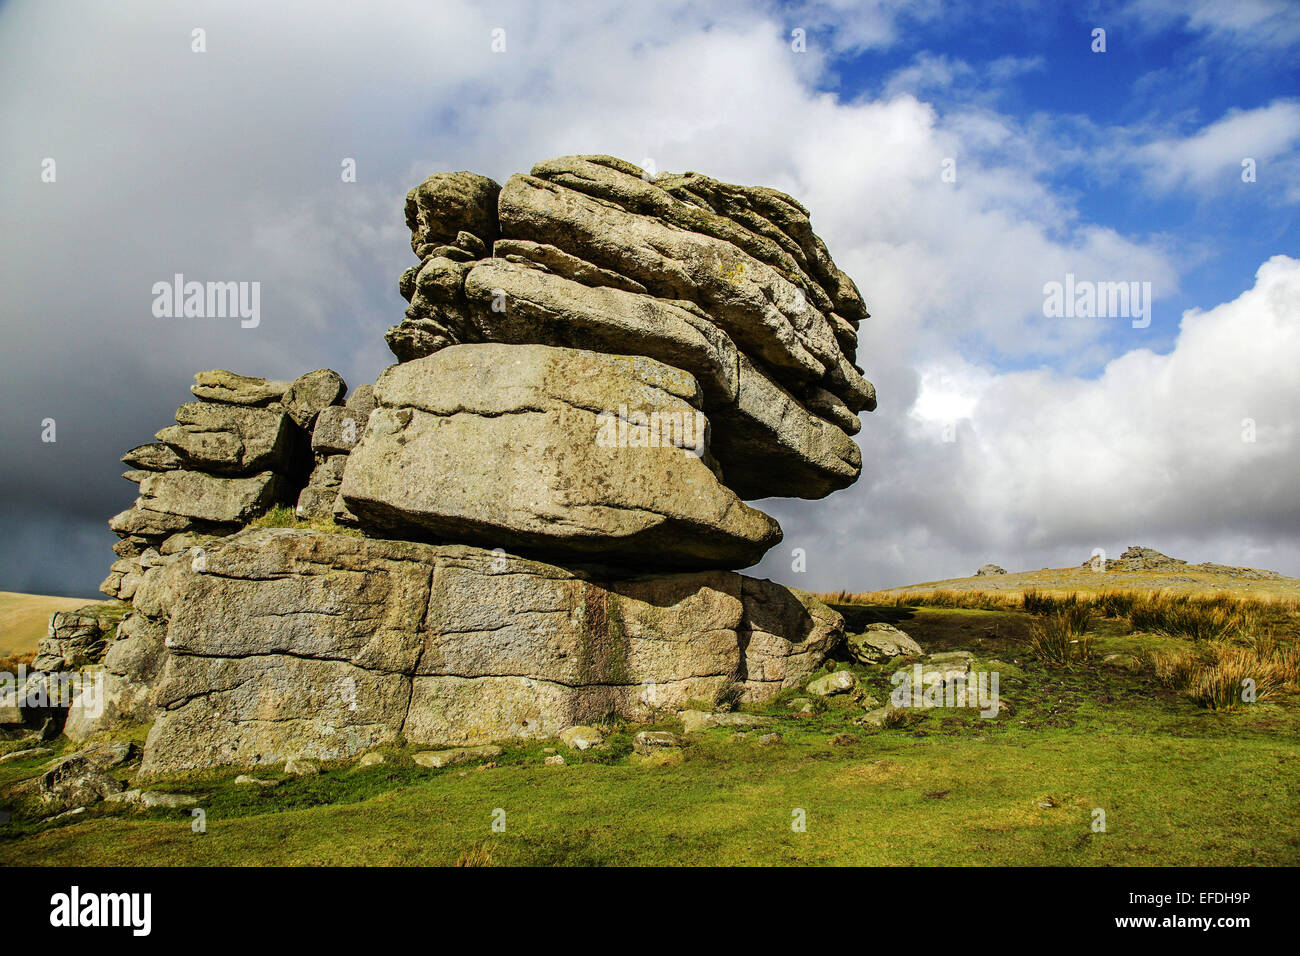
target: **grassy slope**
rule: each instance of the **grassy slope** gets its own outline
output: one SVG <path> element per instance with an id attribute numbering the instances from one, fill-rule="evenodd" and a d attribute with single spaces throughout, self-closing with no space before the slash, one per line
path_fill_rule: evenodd
<path id="1" fill-rule="evenodd" d="M 83 598 L 68 598 L 10 592 L 0 592 L 0 657 L 34 652 L 39 640 L 46 635 L 50 615 L 56 611 L 74 609 L 94 602 Z"/>
<path id="2" fill-rule="evenodd" d="M 343 767 L 266 790 L 232 787 L 235 771 L 178 779 L 162 785 L 197 794 L 207 812 L 207 833 L 192 834 L 189 810 L 134 812 L 101 806 L 75 821 L 55 825 L 14 822 L 0 828 L 0 863 L 170 864 L 257 863 L 311 864 L 452 863 L 467 852 L 486 853 L 494 864 L 801 863 L 932 864 L 1300 864 L 1300 835 L 1291 824 L 1300 812 L 1300 713 L 1294 700 L 1263 702 L 1234 712 L 1203 712 L 1141 674 L 1099 666 L 1073 671 L 1052 670 L 1022 658 L 1026 615 L 1014 612 L 847 607 L 851 626 L 882 618 L 898 622 L 931 651 L 963 647 L 1001 662 L 1003 713 L 990 722 L 967 710 L 930 710 L 909 726 L 876 731 L 852 723 L 863 708 L 839 697 L 820 715 L 779 720 L 784 742 L 769 747 L 720 729 L 694 736 L 681 765 L 649 768 L 628 763 L 632 727 L 618 733 L 605 753 L 567 754 L 569 767 L 544 767 L 543 743 L 514 744 L 492 769 L 423 770 L 395 751 L 390 763 L 365 770 Z M 1102 621 L 1096 627 L 1100 655 L 1150 643 L 1144 636 L 1124 634 L 1119 622 Z M 889 668 L 854 667 L 873 693 L 884 699 Z M 30 774 L 38 765 L 0 764 L 0 785 Z M 791 832 L 793 809 L 807 810 L 807 833 Z M 1092 809 L 1106 809 L 1107 833 L 1092 832 Z M 491 832 L 495 808 L 506 810 L 506 833 Z M 778 700 L 771 713 L 789 714 Z"/>
<path id="3" fill-rule="evenodd" d="M 1230 594 L 1241 597 L 1276 598 L 1300 598 L 1300 579 L 1284 577 L 1271 580 L 1256 580 L 1199 570 L 1191 566 L 1172 570 L 1150 571 L 1097 571 L 1080 567 L 1053 569 L 943 580 L 887 589 L 876 593 L 883 595 L 913 593 L 940 590 L 966 591 L 981 590 L 1018 596 L 1030 588 L 1051 593 L 1079 592 L 1085 594 L 1094 594 L 1109 590 L 1165 590 L 1175 593 L 1202 594 Z"/>

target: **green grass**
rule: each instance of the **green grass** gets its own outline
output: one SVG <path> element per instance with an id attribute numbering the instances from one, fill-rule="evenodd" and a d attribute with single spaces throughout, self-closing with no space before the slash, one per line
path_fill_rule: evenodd
<path id="1" fill-rule="evenodd" d="M 365 536 L 360 530 L 337 524 L 332 518 L 310 519 L 298 519 L 294 505 L 277 505 L 249 523 L 251 527 L 284 528 L 315 531 L 359 537 Z"/>
<path id="2" fill-rule="evenodd" d="M 272 789 L 206 802 L 207 833 L 193 834 L 188 811 L 103 814 L 0 846 L 0 861 L 78 864 L 451 864 L 477 848 L 487 848 L 492 864 L 809 864 L 938 865 L 1294 864 L 1300 860 L 1299 837 L 1276 822 L 1296 814 L 1296 750 L 1260 729 L 1188 738 L 1174 733 L 1134 734 L 1112 725 L 1082 733 L 1063 729 L 988 736 L 884 731 L 840 747 L 804 734 L 772 748 L 710 734 L 689 747 L 687 761 L 675 767 L 651 768 L 584 762 L 556 769 L 532 760 L 486 770 L 408 771 L 339 771 Z M 1092 809 L 1106 810 L 1108 832 L 1091 832 Z M 795 809 L 807 811 L 807 833 L 794 833 L 790 824 Z M 492 832 L 493 812 L 505 809 L 506 833 Z"/>
<path id="3" fill-rule="evenodd" d="M 16 820 L 0 827 L 0 864 L 497 864 L 1223 865 L 1300 863 L 1300 831 L 1279 824 L 1300 814 L 1300 708 L 1285 694 L 1229 711 L 1203 709 L 1151 672 L 1118 670 L 1095 662 L 1106 653 L 1170 647 L 1169 637 L 1130 632 L 1123 621 L 1093 619 L 1094 662 L 1066 669 L 1040 661 L 1027 646 L 1031 616 L 1021 612 L 884 606 L 851 608 L 855 615 L 897 622 L 930 651 L 969 648 L 979 670 L 998 669 L 1003 710 L 992 720 L 964 708 L 912 712 L 898 726 L 879 730 L 857 724 L 865 705 L 835 696 L 815 715 L 790 716 L 791 690 L 760 710 L 776 717 L 782 743 L 765 746 L 722 727 L 691 736 L 682 764 L 644 767 L 629 761 L 634 726 L 614 728 L 607 750 L 572 753 L 553 741 L 513 742 L 491 768 L 420 769 L 401 748 L 390 748 L 388 763 L 362 770 L 349 763 L 264 790 L 232 786 L 238 769 L 185 775 L 150 786 L 196 794 L 207 815 L 207 833 L 194 834 L 188 809 L 146 811 L 102 805 L 67 823 L 52 825 Z M 890 667 L 852 665 L 865 691 L 882 701 L 890 694 Z M 547 745 L 559 747 L 569 766 L 543 766 Z M 0 785 L 34 770 L 0 764 Z M 1092 832 L 1093 808 L 1106 810 L 1107 833 Z M 807 833 L 790 829 L 794 810 L 806 810 Z M 506 832 L 492 832 L 493 812 L 505 810 Z M 256 776 L 283 778 L 274 770 L 255 770 Z"/>

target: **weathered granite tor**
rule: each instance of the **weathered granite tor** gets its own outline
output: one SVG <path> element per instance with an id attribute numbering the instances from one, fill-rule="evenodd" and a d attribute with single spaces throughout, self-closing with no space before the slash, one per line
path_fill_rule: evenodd
<path id="1" fill-rule="evenodd" d="M 858 412 L 875 408 L 875 392 L 854 363 L 863 298 L 812 231 L 806 209 L 776 190 L 728 185 L 694 173 L 653 177 L 621 160 L 595 156 L 554 159 L 501 185 L 473 173 L 436 173 L 408 195 L 405 212 L 419 262 L 398 283 L 410 308 L 386 337 L 399 363 L 348 396 L 342 378 L 326 369 L 281 383 L 219 371 L 200 374 L 175 423 L 125 457 L 141 497 L 110 524 L 124 540 L 105 590 L 132 607 L 112 639 L 94 649 L 109 679 L 102 713 L 72 707 L 65 731 L 78 740 L 123 724 L 152 720 L 142 771 L 348 757 L 376 744 L 465 745 L 518 736 L 541 737 L 613 714 L 637 720 L 693 700 L 761 700 L 804 681 L 844 635 L 840 617 L 804 593 L 738 574 L 782 539 L 778 524 L 745 501 L 771 496 L 820 498 L 855 481 L 861 470 Z M 293 503 L 312 528 L 247 527 L 252 519 L 277 503 Z"/>

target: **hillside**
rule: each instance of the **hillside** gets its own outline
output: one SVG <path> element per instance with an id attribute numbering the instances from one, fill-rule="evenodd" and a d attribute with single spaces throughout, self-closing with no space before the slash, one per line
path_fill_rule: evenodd
<path id="1" fill-rule="evenodd" d="M 875 592 L 882 597 L 950 590 L 956 592 L 987 591 L 1018 598 L 1028 589 L 1050 592 L 1078 592 L 1082 594 L 1095 594 L 1110 590 L 1165 591 L 1177 594 L 1215 593 L 1262 598 L 1300 598 L 1300 579 L 1285 576 L 1270 570 L 1228 566 L 1210 563 L 1190 564 L 1144 547 L 1134 546 L 1125 551 L 1120 558 L 1108 561 L 1104 570 L 1089 561 L 1077 566 L 1008 573 L 990 573 L 895 587 Z"/>

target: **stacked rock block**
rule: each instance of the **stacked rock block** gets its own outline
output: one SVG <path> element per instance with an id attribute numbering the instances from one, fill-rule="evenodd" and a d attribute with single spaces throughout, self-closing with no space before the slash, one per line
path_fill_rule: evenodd
<path id="1" fill-rule="evenodd" d="M 868 316 L 861 295 L 812 231 L 806 208 L 777 190 L 729 185 L 695 173 L 650 178 L 640 168 L 608 156 L 586 156 L 547 161 L 501 186 L 475 173 L 435 174 L 407 196 L 406 215 L 419 265 L 404 272 L 399 287 L 411 306 L 386 338 L 402 365 L 385 373 L 375 388 L 379 410 L 343 478 L 342 497 L 364 526 L 386 534 L 412 525 L 445 539 L 519 548 L 538 557 L 667 568 L 744 567 L 781 539 L 778 525 L 742 501 L 772 496 L 820 498 L 855 481 L 861 470 L 858 412 L 875 408 L 875 391 L 855 364 L 858 325 Z M 655 446 L 654 422 L 701 421 L 703 452 L 689 463 L 677 449 Z M 599 416 L 621 417 L 654 452 L 635 456 L 577 436 L 596 436 Z"/>
<path id="2" fill-rule="evenodd" d="M 112 597 L 130 601 L 146 570 L 236 531 L 277 503 L 293 503 L 314 475 L 312 452 L 314 432 L 320 414 L 341 405 L 346 387 L 339 374 L 323 368 L 287 382 L 248 377 L 222 370 L 197 373 L 191 390 L 197 399 L 178 408 L 175 424 L 158 431 L 155 442 L 130 449 L 122 459 L 130 468 L 123 476 L 139 485 L 139 496 L 131 507 L 111 519 L 110 527 L 121 539 L 114 549 L 120 555 L 100 589 Z"/>
<path id="3" fill-rule="evenodd" d="M 114 549 L 120 555 L 100 589 L 118 600 L 52 615 L 49 635 L 41 642 L 33 668 L 40 671 L 71 670 L 91 665 L 103 668 L 104 708 L 93 713 L 73 705 L 63 732 L 79 741 L 99 731 L 154 719 L 156 684 L 165 663 L 167 625 L 139 612 L 136 594 L 151 573 L 179 564 L 190 571 L 204 567 L 208 551 L 276 504 L 298 503 L 300 517 L 332 517 L 338 500 L 338 476 L 327 494 L 320 491 L 331 472 L 340 476 L 353 426 L 342 423 L 350 415 L 363 427 L 371 405 L 370 386 L 362 386 L 344 403 L 346 384 L 335 371 L 324 369 L 304 374 L 292 382 L 274 381 L 218 370 L 197 373 L 191 390 L 197 400 L 177 410 L 176 423 L 157 432 L 156 441 L 130 450 L 122 459 L 131 468 L 123 476 L 141 486 L 134 505 L 109 521 L 121 539 Z"/>
<path id="4" fill-rule="evenodd" d="M 47 634 L 39 643 L 32 670 L 44 672 L 69 670 L 100 662 L 122 619 L 131 609 L 131 605 L 121 601 L 108 601 L 90 604 L 68 611 L 55 612 L 51 617 Z"/>
<path id="5" fill-rule="evenodd" d="M 298 517 L 306 519 L 332 518 L 342 524 L 354 524 L 354 517 L 348 512 L 339 495 L 344 467 L 348 455 L 358 442 L 371 412 L 375 406 L 372 386 L 364 385 L 357 388 L 343 405 L 332 405 L 320 411 L 311 433 L 311 448 L 314 458 L 314 466 L 306 486 L 298 496 L 296 510 Z"/>

